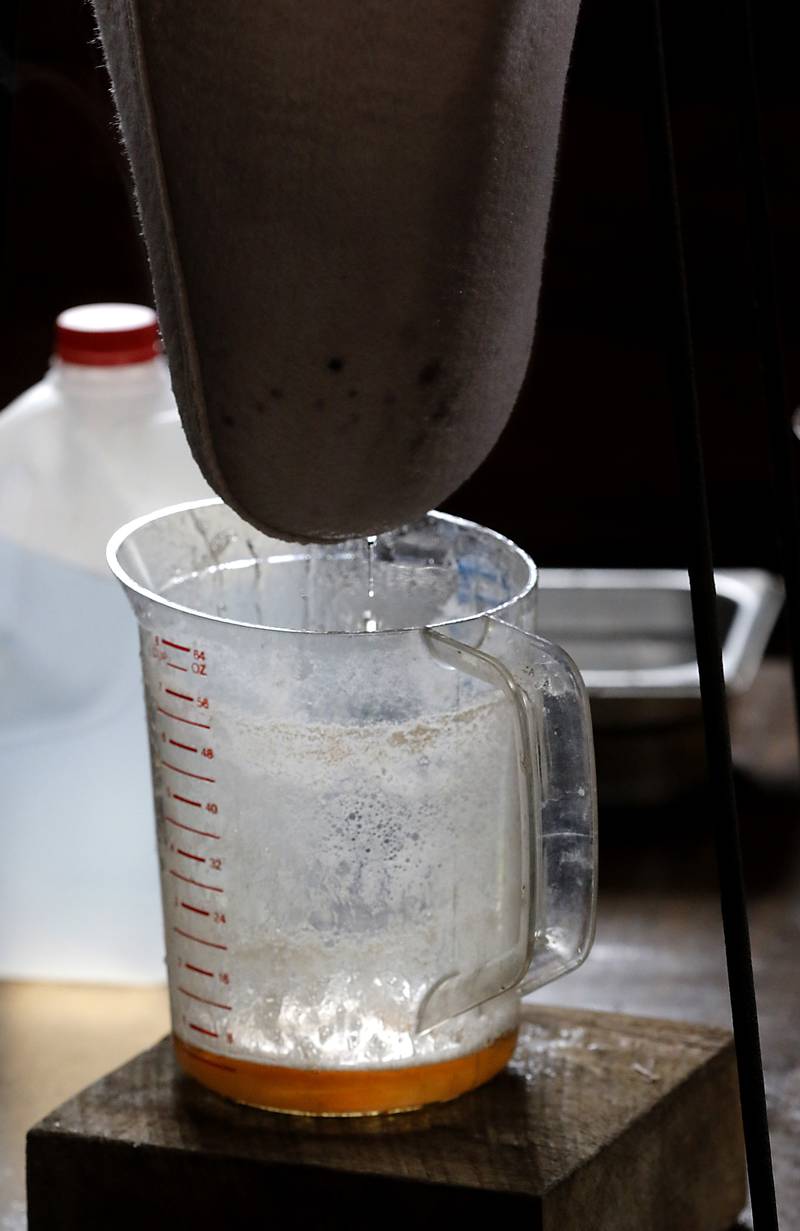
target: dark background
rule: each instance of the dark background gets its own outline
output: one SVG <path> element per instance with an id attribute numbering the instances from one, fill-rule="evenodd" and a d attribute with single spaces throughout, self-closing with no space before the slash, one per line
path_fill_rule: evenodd
<path id="1" fill-rule="evenodd" d="M 584 0 L 570 77 L 537 336 L 530 371 L 511 423 L 490 458 L 446 507 L 503 530 L 529 548 L 541 564 L 609 565 L 684 564 L 686 553 L 664 358 L 663 233 L 650 182 L 647 148 L 654 68 L 643 0 Z M 0 406 L 38 379 L 47 364 L 53 318 L 64 306 L 98 300 L 150 301 L 149 279 L 90 7 L 81 0 L 19 0 L 16 35 L 17 69 L 13 92 L 3 328 L 0 338 Z M 765 422 L 758 372 L 735 101 L 737 74 L 728 5 L 677 1 L 664 5 L 676 142 L 695 328 L 716 563 L 779 567 Z M 757 12 L 764 127 L 789 398 L 800 400 L 800 238 L 800 74 L 797 69 L 798 21 L 788 4 L 759 0 Z"/>

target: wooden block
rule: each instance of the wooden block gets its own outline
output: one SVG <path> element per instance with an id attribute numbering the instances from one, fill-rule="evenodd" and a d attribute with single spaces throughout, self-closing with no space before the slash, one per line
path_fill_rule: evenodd
<path id="1" fill-rule="evenodd" d="M 437 1220 L 463 1216 L 518 1217 L 527 1231 L 728 1231 L 746 1199 L 733 1041 L 726 1031 L 668 1021 L 554 1008 L 526 1007 L 518 1048 L 508 1069 L 489 1085 L 449 1104 L 391 1117 L 338 1120 L 276 1115 L 230 1104 L 184 1077 L 177 1068 L 167 1039 L 82 1092 L 33 1128 L 28 1135 L 29 1231 L 69 1231 L 73 1228 L 214 1228 L 220 1231 L 267 1226 L 271 1217 L 290 1213 L 293 1227 L 360 1228 L 403 1225 L 427 1227 Z"/>

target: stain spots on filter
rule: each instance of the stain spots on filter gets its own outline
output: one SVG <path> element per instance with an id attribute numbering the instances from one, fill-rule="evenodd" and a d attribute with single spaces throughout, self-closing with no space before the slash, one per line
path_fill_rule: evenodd
<path id="1" fill-rule="evenodd" d="M 417 376 L 417 384 L 423 387 L 435 384 L 441 377 L 443 373 L 443 367 L 440 359 L 436 358 L 427 362 L 420 370 Z"/>
<path id="2" fill-rule="evenodd" d="M 408 374 L 409 386 L 406 392 L 388 388 L 374 398 L 375 404 L 388 408 L 401 407 L 411 398 L 415 401 L 419 398 L 428 404 L 430 393 L 440 394 L 431 409 L 426 409 L 424 419 L 432 426 L 445 423 L 456 412 L 455 399 L 458 390 L 444 391 L 439 387 L 446 373 L 442 358 L 435 356 L 425 360 L 419 367 L 412 366 Z M 368 410 L 373 398 L 368 389 L 350 384 L 346 389 L 339 385 L 331 396 L 315 396 L 309 404 L 316 414 L 330 413 L 342 424 L 343 398 L 346 402 L 363 401 Z M 253 398 L 256 414 L 264 415 L 271 405 L 282 403 L 290 411 L 293 401 L 292 390 L 281 384 L 274 384 L 268 388 L 266 397 Z M 332 376 L 337 377 L 351 364 L 342 353 L 334 353 L 323 360 L 323 368 Z M 420 454 L 430 442 L 430 433 L 421 427 L 412 437 L 409 447 L 412 454 Z M 344 416 L 344 426 L 356 428 L 363 420 L 364 414 L 353 409 Z M 401 338 L 407 346 L 418 340 L 416 328 L 410 326 L 401 331 Z M 233 415 L 226 413 L 220 417 L 225 426 L 234 427 L 237 421 Z"/>

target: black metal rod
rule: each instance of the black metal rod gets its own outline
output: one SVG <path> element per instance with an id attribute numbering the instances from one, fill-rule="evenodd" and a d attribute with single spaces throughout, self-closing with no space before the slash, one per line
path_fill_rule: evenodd
<path id="1" fill-rule="evenodd" d="M 694 632 L 702 698 L 709 793 L 718 870 L 722 918 L 754 1228 L 758 1231 L 771 1231 L 778 1226 L 741 853 L 714 578 L 690 316 L 680 210 L 673 144 L 660 0 L 652 0 L 652 21 L 656 74 L 653 123 L 649 142 L 656 207 L 661 211 L 659 241 L 666 247 L 667 360 L 678 446 L 682 493 L 688 525 L 688 550 Z"/>
<path id="2" fill-rule="evenodd" d="M 734 22 L 738 43 L 738 61 L 734 58 L 736 96 L 740 127 L 742 165 L 747 207 L 749 243 L 752 266 L 754 309 L 760 371 L 766 408 L 777 521 L 777 535 L 781 550 L 782 568 L 786 588 L 797 728 L 800 734 L 800 523 L 793 457 L 798 445 L 792 432 L 785 392 L 780 322 L 771 231 L 769 198 L 761 132 L 759 87 L 751 0 L 741 0 L 738 23 Z"/>

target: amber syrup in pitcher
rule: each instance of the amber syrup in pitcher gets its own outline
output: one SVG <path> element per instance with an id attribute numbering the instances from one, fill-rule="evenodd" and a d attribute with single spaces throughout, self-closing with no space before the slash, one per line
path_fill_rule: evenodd
<path id="1" fill-rule="evenodd" d="M 517 1036 L 515 1029 L 476 1052 L 440 1062 L 383 1069 L 302 1069 L 242 1060 L 205 1051 L 174 1036 L 175 1055 L 184 1071 L 205 1086 L 234 1101 L 268 1110 L 324 1116 L 379 1114 L 415 1109 L 428 1104 L 449 1101 L 483 1084 L 503 1069 L 513 1054 Z"/>

